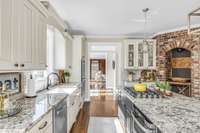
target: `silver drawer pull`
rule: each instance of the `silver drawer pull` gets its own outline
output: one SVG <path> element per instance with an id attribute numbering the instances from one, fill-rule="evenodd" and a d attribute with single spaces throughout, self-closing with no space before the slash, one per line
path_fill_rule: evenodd
<path id="1" fill-rule="evenodd" d="M 42 124 L 39 128 L 39 130 L 41 130 L 47 126 L 48 122 L 46 121 L 45 120 L 44 124 Z"/>

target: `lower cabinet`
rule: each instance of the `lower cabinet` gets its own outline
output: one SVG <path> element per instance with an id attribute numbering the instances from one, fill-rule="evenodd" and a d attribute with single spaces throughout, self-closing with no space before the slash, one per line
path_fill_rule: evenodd
<path id="1" fill-rule="evenodd" d="M 28 131 L 26 132 L 29 133 L 53 133 L 53 126 L 52 115 L 52 111 L 51 111 L 45 116 L 43 116 L 45 117 L 41 120 L 34 126 Z"/>
<path id="2" fill-rule="evenodd" d="M 70 133 L 70 131 L 74 123 L 76 122 L 77 118 L 79 112 L 82 107 L 81 92 L 80 88 L 79 90 L 78 88 L 73 94 L 69 96 L 68 103 L 68 133 Z"/>

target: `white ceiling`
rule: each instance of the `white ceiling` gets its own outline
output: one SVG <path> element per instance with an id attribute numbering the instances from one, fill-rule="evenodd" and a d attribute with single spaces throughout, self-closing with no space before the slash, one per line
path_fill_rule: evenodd
<path id="1" fill-rule="evenodd" d="M 69 23 L 75 34 L 83 33 L 89 36 L 139 36 L 143 35 L 144 31 L 144 15 L 142 9 L 147 7 L 150 8 L 150 12 L 148 21 L 148 30 L 149 34 L 153 34 L 159 32 L 180 27 L 187 25 L 187 14 L 194 9 L 200 6 L 200 0 L 49 0 L 54 7 L 62 18 Z M 196 24 L 200 23 L 200 16 L 198 20 L 197 17 L 192 23 Z"/>

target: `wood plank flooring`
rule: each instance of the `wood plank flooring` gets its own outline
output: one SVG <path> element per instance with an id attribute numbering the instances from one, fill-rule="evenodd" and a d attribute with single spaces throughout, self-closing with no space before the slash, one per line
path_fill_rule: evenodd
<path id="1" fill-rule="evenodd" d="M 91 97 L 90 113 L 90 116 L 108 117 L 116 117 L 118 113 L 117 110 L 118 110 L 117 107 L 117 103 L 114 96 L 108 95 L 103 95 L 99 96 Z"/>
<path id="2" fill-rule="evenodd" d="M 94 116 L 109 117 L 116 117 L 118 113 L 117 110 L 117 103 L 115 97 L 110 95 L 101 95 L 99 96 L 95 96 L 91 97 L 91 101 L 90 103 L 88 102 L 84 103 L 83 107 L 79 113 L 77 120 L 73 127 L 71 131 L 71 133 L 87 133 L 87 132 L 89 121 L 90 116 Z"/>

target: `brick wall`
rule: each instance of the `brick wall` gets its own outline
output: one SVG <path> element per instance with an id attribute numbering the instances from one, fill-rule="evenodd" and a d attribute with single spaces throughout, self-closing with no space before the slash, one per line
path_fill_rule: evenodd
<path id="1" fill-rule="evenodd" d="M 162 81 L 166 81 L 167 76 L 169 76 L 168 65 L 168 57 L 167 55 L 168 51 L 169 51 L 175 48 L 183 48 L 188 50 L 191 51 L 192 55 L 192 66 L 191 70 L 192 76 L 191 74 L 192 90 L 192 96 L 196 97 L 200 97 L 200 39 L 198 36 L 190 35 L 187 34 L 187 30 L 182 30 L 180 31 L 173 32 L 157 35 L 154 39 L 158 40 L 157 41 L 157 67 L 158 65 L 157 74 L 158 78 Z"/>

